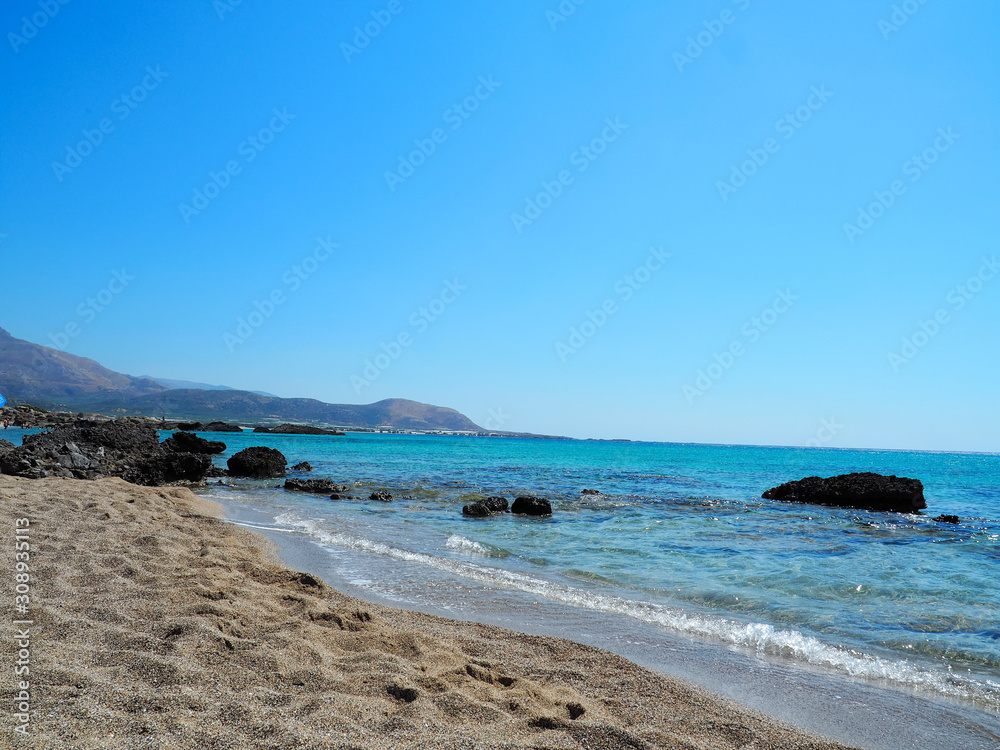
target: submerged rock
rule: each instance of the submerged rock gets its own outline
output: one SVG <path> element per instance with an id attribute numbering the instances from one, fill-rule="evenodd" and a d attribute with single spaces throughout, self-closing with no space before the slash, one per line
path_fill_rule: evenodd
<path id="1" fill-rule="evenodd" d="M 181 431 L 175 433 L 163 442 L 164 447 L 176 452 L 183 452 L 207 454 L 215 454 L 222 453 L 226 448 L 226 444 L 220 441 L 209 441 L 190 432 Z"/>
<path id="2" fill-rule="evenodd" d="M 933 521 L 937 522 L 953 524 L 959 524 L 960 520 L 959 516 L 950 514 L 942 514 L 934 518 Z"/>
<path id="3" fill-rule="evenodd" d="M 290 467 L 292 470 L 299 471 L 311 471 L 314 469 L 309 462 L 304 461 Z"/>
<path id="4" fill-rule="evenodd" d="M 392 501 L 393 497 L 388 491 L 382 490 L 380 491 L 374 492 L 369 496 L 369 500 L 381 501 L 386 502 Z"/>
<path id="5" fill-rule="evenodd" d="M 535 516 L 552 515 L 552 509 L 549 500 L 532 496 L 519 496 L 515 500 L 511 507 L 511 512 L 515 514 L 521 514 Z"/>
<path id="6" fill-rule="evenodd" d="M 474 517 L 484 517 L 502 513 L 508 510 L 509 505 L 506 498 L 497 496 L 491 496 L 462 507 L 463 515 Z"/>
<path id="7" fill-rule="evenodd" d="M 242 433 L 243 431 L 239 425 L 231 424 L 219 421 L 214 421 L 199 428 L 199 431 L 231 432 L 238 433 Z"/>
<path id="8" fill-rule="evenodd" d="M 262 446 L 254 446 L 240 451 L 228 459 L 227 464 L 231 476 L 258 478 L 270 478 L 284 476 L 287 463 L 285 456 L 278 450 Z"/>
<path id="9" fill-rule="evenodd" d="M 328 478 L 306 479 L 300 479 L 290 478 L 285 480 L 284 489 L 290 491 L 329 495 L 334 494 L 342 494 L 347 492 L 348 488 L 343 485 L 338 485 Z"/>
<path id="10" fill-rule="evenodd" d="M 285 423 L 280 425 L 271 427 L 263 426 L 259 426 L 254 429 L 254 433 L 281 434 L 294 434 L 325 435 L 344 436 L 345 433 L 334 430 L 326 429 L 308 425 L 301 425 Z"/>
<path id="11" fill-rule="evenodd" d="M 870 472 L 862 472 L 823 478 L 814 476 L 786 483 L 765 491 L 761 496 L 765 499 L 882 511 L 914 513 L 927 507 L 923 494 L 923 485 L 919 480 L 892 475 L 886 476 Z"/>
<path id="12" fill-rule="evenodd" d="M 599 495 L 603 493 L 599 490 L 591 489 L 583 489 L 581 492 L 582 495 Z"/>

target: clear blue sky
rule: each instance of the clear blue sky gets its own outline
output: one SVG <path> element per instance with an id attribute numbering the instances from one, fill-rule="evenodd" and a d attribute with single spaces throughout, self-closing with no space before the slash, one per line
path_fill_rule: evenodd
<path id="1" fill-rule="evenodd" d="M 583 437 L 1000 451 L 997 325 L 1000 315 L 1000 273 L 983 264 L 999 255 L 1000 3 L 964 0 L 891 2 L 563 2 L 296 2 L 186 0 L 167 3 L 17 2 L 2 9 L 0 132 L 0 324 L 16 336 L 88 356 L 113 369 L 358 404 L 396 396 L 454 407 L 489 427 Z"/>

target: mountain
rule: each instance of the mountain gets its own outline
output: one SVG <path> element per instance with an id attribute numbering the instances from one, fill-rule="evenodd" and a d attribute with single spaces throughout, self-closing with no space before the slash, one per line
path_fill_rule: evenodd
<path id="1" fill-rule="evenodd" d="M 92 360 L 18 339 L 0 327 L 0 390 L 11 404 L 29 403 L 49 409 L 96 412 L 111 415 L 131 415 L 166 416 L 171 419 L 210 421 L 263 422 L 274 421 L 308 423 L 348 427 L 389 427 L 399 429 L 469 431 L 480 432 L 484 430 L 456 410 L 402 399 L 389 399 L 366 405 L 330 404 L 307 398 L 282 398 L 233 389 L 170 388 L 151 378 L 129 376 L 110 370 Z"/>
<path id="2" fill-rule="evenodd" d="M 212 390 L 238 390 L 225 385 L 214 385 L 190 381 L 155 377 L 151 376 L 135 376 L 141 379 L 149 379 L 169 389 L 189 389 Z M 276 397 L 275 394 L 262 391 L 249 391 L 263 396 Z"/>
<path id="3" fill-rule="evenodd" d="M 74 404 L 114 396 L 121 398 L 140 397 L 166 391 L 165 387 L 148 378 L 137 378 L 112 371 L 92 360 L 15 338 L 0 327 L 0 390 L 12 404 L 29 402 L 42 406 L 60 403 Z"/>

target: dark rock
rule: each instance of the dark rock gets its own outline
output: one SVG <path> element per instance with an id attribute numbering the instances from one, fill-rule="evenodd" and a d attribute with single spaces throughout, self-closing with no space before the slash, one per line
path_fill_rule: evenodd
<path id="1" fill-rule="evenodd" d="M 330 500 L 343 500 L 350 499 L 349 496 L 341 493 L 334 493 L 330 495 Z"/>
<path id="2" fill-rule="evenodd" d="M 218 421 L 214 421 L 206 425 L 200 427 L 198 431 L 221 432 L 243 433 L 241 426 Z"/>
<path id="3" fill-rule="evenodd" d="M 938 522 L 953 524 L 959 524 L 960 520 L 959 516 L 955 515 L 947 514 L 942 514 L 934 518 L 933 521 Z"/>
<path id="4" fill-rule="evenodd" d="M 203 423 L 199 422 L 178 422 L 176 426 L 178 430 L 189 431 L 200 431 L 203 427 Z"/>
<path id="5" fill-rule="evenodd" d="M 287 463 L 285 456 L 278 450 L 262 446 L 254 446 L 240 451 L 227 460 L 230 476 L 260 478 L 268 478 L 284 476 Z"/>
<path id="6" fill-rule="evenodd" d="M 583 489 L 581 492 L 582 495 L 599 495 L 603 493 L 599 490 L 591 489 Z"/>
<path id="7" fill-rule="evenodd" d="M 462 514 L 472 517 L 484 517 L 505 512 L 509 506 L 507 499 L 502 497 L 495 496 L 491 496 L 463 507 Z"/>
<path id="8" fill-rule="evenodd" d="M 294 434 L 327 435 L 344 436 L 345 433 L 313 426 L 309 425 L 299 425 L 287 423 L 272 427 L 259 426 L 254 429 L 254 433 L 281 434 Z"/>
<path id="9" fill-rule="evenodd" d="M 313 467 L 308 462 L 304 461 L 290 467 L 292 470 L 301 471 L 312 471 Z"/>
<path id="10" fill-rule="evenodd" d="M 549 500 L 532 496 L 519 496 L 515 500 L 511 507 L 511 512 L 515 514 L 521 514 L 535 516 L 552 515 L 552 509 Z"/>
<path id="11" fill-rule="evenodd" d="M 8 451 L 17 448 L 13 443 L 9 441 L 4 439 L 0 439 L 0 453 L 4 453 Z"/>
<path id="12" fill-rule="evenodd" d="M 123 473 L 122 478 L 135 484 L 154 486 L 177 482 L 197 482 L 203 480 L 212 464 L 207 454 L 181 453 L 168 451 L 142 460 L 135 466 Z"/>
<path id="13" fill-rule="evenodd" d="M 881 511 L 914 513 L 926 507 L 922 483 L 915 479 L 864 472 L 824 478 L 814 476 L 786 483 L 770 489 L 761 496 L 766 499 Z"/>
<path id="14" fill-rule="evenodd" d="M 164 447 L 175 452 L 183 452 L 207 454 L 215 454 L 222 453 L 226 448 L 226 444 L 220 441 L 209 441 L 190 432 L 181 431 L 175 433 L 163 442 Z"/>
<path id="15" fill-rule="evenodd" d="M 218 467 L 213 464 L 208 469 L 206 473 L 206 477 L 211 478 L 216 478 L 228 476 L 228 472 L 225 470 Z"/>
<path id="16" fill-rule="evenodd" d="M 332 480 L 326 478 L 310 479 L 300 479 L 290 478 L 285 480 L 284 489 L 290 491 L 329 495 L 333 493 L 343 493 L 348 491 L 347 486 L 335 484 Z"/>
<path id="17" fill-rule="evenodd" d="M 133 483 L 152 486 L 175 482 L 198 482 L 203 480 L 211 467 L 211 459 L 206 455 L 171 451 L 160 445 L 157 434 L 151 423 L 145 420 L 121 419 L 102 423 L 82 422 L 81 426 L 65 426 L 23 437 L 23 446 L 0 452 L 0 471 L 28 478 L 58 476 L 94 479 L 106 476 L 117 476 Z"/>
<path id="18" fill-rule="evenodd" d="M 383 490 L 375 492 L 370 495 L 369 500 L 374 500 L 381 501 L 385 502 L 392 501 L 393 497 L 388 491 Z"/>

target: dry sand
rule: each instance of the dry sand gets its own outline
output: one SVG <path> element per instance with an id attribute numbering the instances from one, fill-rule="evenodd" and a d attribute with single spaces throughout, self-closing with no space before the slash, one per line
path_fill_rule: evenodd
<path id="1" fill-rule="evenodd" d="M 30 518 L 32 589 L 31 673 L 33 713 L 27 742 L 11 732 L 12 678 L 17 645 L 5 634 L 0 648 L 4 709 L 0 747 L 61 748 L 351 748 L 376 750 L 382 748 L 703 748 L 707 750 L 846 747 L 807 734 L 700 689 L 640 667 L 610 653 L 561 639 L 529 636 L 504 629 L 381 607 L 345 596 L 307 574 L 290 571 L 274 561 L 262 537 L 215 518 L 219 508 L 182 488 L 142 488 L 117 480 L 22 479 L 0 476 L 0 521 L 3 570 L 14 570 L 14 518 Z M 16 616 L 11 593 L 4 595 L 0 614 L 5 632 Z"/>

